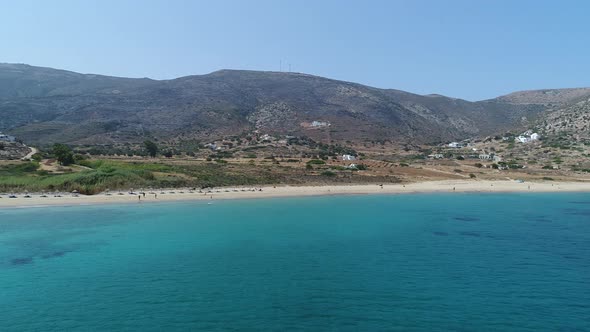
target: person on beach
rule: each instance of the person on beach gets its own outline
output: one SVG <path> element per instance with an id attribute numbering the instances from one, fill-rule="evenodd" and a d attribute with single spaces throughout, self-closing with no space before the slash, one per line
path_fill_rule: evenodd
<path id="1" fill-rule="evenodd" d="M 141 195 L 138 195 L 138 201 L 141 201 Z"/>

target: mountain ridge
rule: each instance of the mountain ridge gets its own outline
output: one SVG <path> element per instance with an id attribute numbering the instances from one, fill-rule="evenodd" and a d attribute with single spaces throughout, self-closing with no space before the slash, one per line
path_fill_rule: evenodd
<path id="1" fill-rule="evenodd" d="M 570 100 L 584 95 L 583 88 L 574 93 L 556 94 L 555 100 L 545 94 L 543 99 L 535 103 L 514 102 L 537 98 L 538 93 L 522 92 L 518 98 L 502 96 L 494 99 L 475 102 L 438 95 L 421 95 L 394 89 L 383 89 L 301 73 L 225 69 L 202 75 L 192 75 L 166 80 L 156 80 L 145 78 L 125 78 L 75 72 L 16 64 L 0 64 L 0 129 L 17 135 L 26 142 L 34 144 L 60 142 L 75 144 L 111 144 L 119 142 L 138 142 L 146 138 L 169 139 L 173 138 L 206 140 L 258 130 L 272 134 L 306 136 L 322 141 L 388 141 L 425 143 L 487 135 L 503 130 L 524 127 L 556 105 L 564 105 Z M 315 129 L 304 124 L 314 121 L 323 121 L 331 125 Z"/>

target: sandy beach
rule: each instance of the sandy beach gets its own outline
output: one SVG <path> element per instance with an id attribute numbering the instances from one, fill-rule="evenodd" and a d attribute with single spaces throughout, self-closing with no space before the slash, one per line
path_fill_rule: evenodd
<path id="1" fill-rule="evenodd" d="M 447 180 L 443 181 L 431 181 L 406 184 L 362 185 L 295 186 L 282 186 L 216 188 L 205 190 L 201 192 L 178 189 L 164 189 L 154 190 L 152 194 L 146 192 L 145 196 L 138 193 L 132 194 L 125 192 L 113 192 L 109 194 L 101 194 L 89 196 L 84 195 L 62 194 L 60 198 L 48 193 L 46 197 L 41 197 L 42 194 L 29 194 L 30 198 L 25 198 L 25 194 L 15 194 L 17 198 L 9 198 L 8 194 L 1 195 L 0 202 L 0 207 L 27 207 L 60 206 L 99 204 L 122 204 L 126 203 L 143 204 L 172 201 L 241 199 L 333 195 L 393 194 L 430 193 L 457 193 L 472 192 L 476 193 L 521 192 L 590 192 L 590 182 L 528 182 L 506 181 L 468 181 Z"/>

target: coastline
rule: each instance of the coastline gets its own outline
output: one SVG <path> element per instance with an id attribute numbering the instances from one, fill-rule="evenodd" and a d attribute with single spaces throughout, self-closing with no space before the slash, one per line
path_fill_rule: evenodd
<path id="1" fill-rule="evenodd" d="M 67 194 L 62 197 L 40 197 L 40 194 L 30 194 L 32 198 L 24 198 L 24 194 L 18 194 L 16 198 L 9 198 L 4 194 L 0 200 L 0 208 L 89 205 L 112 204 L 146 204 L 162 202 L 243 199 L 338 195 L 391 194 L 442 193 L 513 193 L 590 192 L 590 182 L 522 182 L 513 181 L 444 180 L 409 183 L 405 184 L 363 185 L 292 186 L 271 186 L 257 187 L 256 191 L 249 187 L 214 188 L 209 192 L 203 191 L 202 193 L 185 191 L 181 193 L 182 189 L 165 189 L 156 190 L 157 198 L 147 192 L 145 198 L 138 199 L 138 194 L 132 195 L 126 193 L 122 195 L 115 194 L 109 195 L 101 194 L 89 196 L 82 195 L 76 196 Z"/>

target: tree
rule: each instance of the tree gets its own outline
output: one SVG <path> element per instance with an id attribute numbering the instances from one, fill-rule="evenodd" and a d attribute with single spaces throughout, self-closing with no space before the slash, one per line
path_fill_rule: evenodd
<path id="1" fill-rule="evenodd" d="M 74 163 L 74 156 L 72 151 L 67 145 L 63 144 L 55 144 L 52 149 L 52 153 L 57 160 L 60 164 L 66 166 L 71 164 Z"/>
<path id="2" fill-rule="evenodd" d="M 147 151 L 148 155 L 152 157 L 156 157 L 157 154 L 159 149 L 158 150 L 158 146 L 153 142 L 149 140 L 145 140 L 144 143 L 145 148 Z"/>

